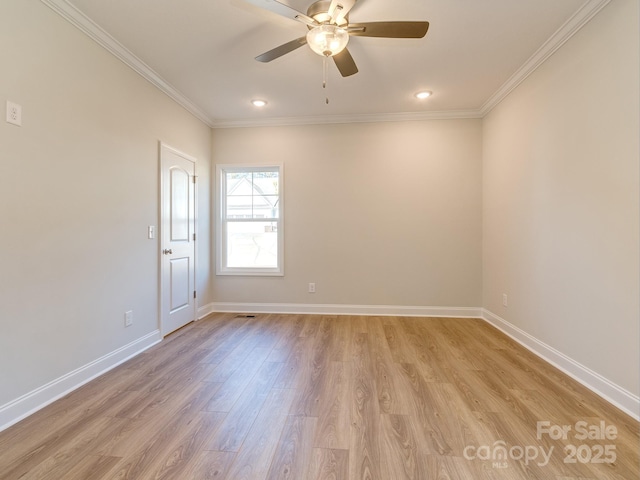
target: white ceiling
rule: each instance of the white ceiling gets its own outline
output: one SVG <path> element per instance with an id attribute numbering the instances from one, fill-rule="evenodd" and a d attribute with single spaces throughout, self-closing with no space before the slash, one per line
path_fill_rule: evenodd
<path id="1" fill-rule="evenodd" d="M 281 123 L 303 123 L 369 119 L 426 118 L 437 116 L 481 116 L 486 111 L 610 0 L 359 0 L 351 12 L 349 21 L 426 20 L 431 24 L 426 37 L 418 40 L 352 37 L 348 47 L 360 70 L 358 74 L 344 79 L 331 64 L 327 92 L 322 90 L 322 58 L 305 46 L 265 65 L 254 60 L 255 56 L 306 33 L 305 25 L 237 0 L 42 0 L 91 35 L 212 126 L 224 126 Z M 312 0 L 280 0 L 304 13 Z M 422 89 L 434 91 L 427 101 L 417 101 L 412 95 Z M 270 103 L 259 111 L 249 103 L 252 98 L 262 98 Z"/>

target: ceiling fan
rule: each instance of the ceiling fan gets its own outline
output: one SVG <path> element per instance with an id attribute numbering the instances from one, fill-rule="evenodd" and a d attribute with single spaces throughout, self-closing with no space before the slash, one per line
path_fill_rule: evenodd
<path id="1" fill-rule="evenodd" d="M 382 22 L 350 23 L 348 15 L 357 0 L 320 0 L 313 3 L 308 7 L 306 15 L 276 0 L 246 0 L 247 2 L 273 12 L 300 22 L 307 25 L 309 30 L 306 35 L 279 46 L 256 57 L 258 61 L 266 63 L 276 59 L 306 44 L 316 53 L 326 58 L 332 57 L 342 76 L 346 77 L 357 73 L 358 69 L 353 58 L 346 47 L 350 36 L 398 38 L 422 38 L 426 35 L 429 25 L 428 21 L 390 21 Z"/>

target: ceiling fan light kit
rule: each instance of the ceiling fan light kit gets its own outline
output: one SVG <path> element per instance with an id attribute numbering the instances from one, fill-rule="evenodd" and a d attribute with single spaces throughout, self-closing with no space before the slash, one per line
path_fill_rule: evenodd
<path id="1" fill-rule="evenodd" d="M 348 32 L 344 29 L 338 26 L 330 24 L 322 24 L 311 29 L 306 35 L 307 43 L 313 51 L 319 55 L 327 57 L 336 55 L 346 48 L 349 38 Z"/>
<path id="2" fill-rule="evenodd" d="M 350 23 L 348 17 L 349 13 L 355 4 L 357 0 L 322 0 L 312 3 L 308 8 L 306 14 L 298 11 L 287 5 L 276 0 L 246 0 L 247 2 L 304 24 L 309 28 L 309 32 L 304 36 L 277 47 L 256 57 L 258 61 L 266 63 L 276 59 L 306 44 L 316 53 L 326 58 L 332 57 L 341 75 L 345 77 L 358 73 L 358 69 L 353 58 L 346 47 L 350 36 L 379 37 L 388 38 L 422 38 L 426 35 L 430 22 L 422 21 L 398 21 L 355 23 Z"/>

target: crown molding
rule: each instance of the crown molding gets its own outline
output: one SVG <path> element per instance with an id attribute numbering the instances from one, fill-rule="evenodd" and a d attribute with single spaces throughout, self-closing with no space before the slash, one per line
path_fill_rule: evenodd
<path id="1" fill-rule="evenodd" d="M 559 28 L 493 95 L 482 105 L 479 111 L 482 117 L 486 116 L 489 112 L 503 100 L 506 96 L 530 75 L 574 35 L 612 0 L 587 0 L 580 9 Z"/>
<path id="2" fill-rule="evenodd" d="M 193 115 L 211 127 L 213 121 L 198 107 L 174 87 L 166 81 L 151 68 L 103 29 L 66 0 L 40 0 L 46 5 L 103 47 L 136 72 L 183 107 Z"/>
<path id="3" fill-rule="evenodd" d="M 212 127 L 215 128 L 233 128 L 278 126 L 333 124 L 366 123 L 396 122 L 440 119 L 458 119 L 481 118 L 481 114 L 479 110 L 452 110 L 448 111 L 416 112 L 372 114 L 338 115 L 309 116 L 295 117 L 280 117 L 240 120 L 214 121 Z"/>
<path id="4" fill-rule="evenodd" d="M 235 120 L 212 119 L 185 96 L 103 29 L 66 0 L 40 0 L 46 5 L 83 32 L 199 119 L 212 128 L 240 128 L 270 126 L 395 122 L 443 119 L 460 119 L 483 118 L 511 92 L 540 66 L 612 0 L 586 0 L 582 7 L 553 34 L 479 109 L 443 111 L 317 116 L 287 117 Z"/>

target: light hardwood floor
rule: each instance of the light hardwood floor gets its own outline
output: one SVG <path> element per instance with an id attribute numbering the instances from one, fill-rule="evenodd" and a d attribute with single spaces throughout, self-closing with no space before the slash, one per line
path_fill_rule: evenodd
<path id="1" fill-rule="evenodd" d="M 177 331 L 160 344 L 79 389 L 0 434 L 0 479 L 90 480 L 97 479 L 359 480 L 606 479 L 639 479 L 639 424 L 480 320 L 421 318 L 293 315 L 258 315 L 250 319 L 230 314 L 216 314 Z M 603 421 L 609 438 L 581 438 L 582 430 L 599 437 Z M 565 426 L 571 427 L 564 440 L 551 438 Z M 507 456 L 486 459 L 501 451 Z M 613 463 L 593 463 L 615 458 Z"/>

